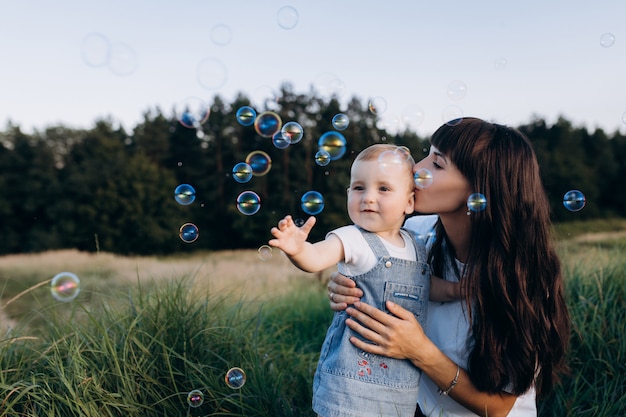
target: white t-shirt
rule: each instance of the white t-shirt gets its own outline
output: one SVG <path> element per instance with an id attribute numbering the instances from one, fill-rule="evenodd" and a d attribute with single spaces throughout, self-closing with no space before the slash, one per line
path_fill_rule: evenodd
<path id="1" fill-rule="evenodd" d="M 341 240 L 344 251 L 344 260 L 338 264 L 338 272 L 346 276 L 355 276 L 363 274 L 372 269 L 377 264 L 377 258 L 361 232 L 356 226 L 351 225 L 341 227 L 330 232 L 327 234 L 334 234 Z M 404 247 L 399 247 L 394 245 L 384 239 L 380 239 L 391 257 L 413 261 L 416 261 L 416 253 L 412 238 L 406 231 L 401 230 L 400 232 L 404 242 Z"/>
<path id="2" fill-rule="evenodd" d="M 471 326 L 469 322 L 464 300 L 459 300 L 452 302 L 429 302 L 427 319 L 426 334 L 438 348 L 452 360 L 466 370 L 469 353 L 468 346 L 471 335 Z M 423 375 L 420 382 L 418 401 L 421 409 L 426 416 L 463 417 L 476 415 L 449 397 L 438 393 L 438 388 L 427 375 Z M 533 386 L 529 391 L 518 397 L 508 416 L 513 417 L 522 417 L 537 416 L 535 388 Z M 436 215 L 420 216 L 408 218 L 404 227 L 412 233 L 426 237 L 431 234 L 437 219 Z M 458 282 L 458 279 L 454 273 L 445 273 L 447 280 Z M 427 244 L 427 251 L 430 251 L 434 239 L 428 239 Z M 462 271 L 464 265 L 456 259 L 458 270 Z"/>

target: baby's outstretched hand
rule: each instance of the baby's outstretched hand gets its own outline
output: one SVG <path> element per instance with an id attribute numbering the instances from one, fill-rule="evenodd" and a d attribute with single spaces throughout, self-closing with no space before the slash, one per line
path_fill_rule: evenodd
<path id="1" fill-rule="evenodd" d="M 287 215 L 286 217 L 279 221 L 278 226 L 271 229 L 271 233 L 274 239 L 269 240 L 268 244 L 273 247 L 276 247 L 280 249 L 286 254 L 291 256 L 299 253 L 303 249 L 310 231 L 316 222 L 316 218 L 312 216 L 300 227 L 295 224 L 291 216 Z"/>

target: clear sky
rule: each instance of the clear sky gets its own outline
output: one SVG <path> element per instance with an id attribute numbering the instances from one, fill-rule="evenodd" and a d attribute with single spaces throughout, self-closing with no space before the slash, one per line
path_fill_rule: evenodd
<path id="1" fill-rule="evenodd" d="M 609 132 L 626 129 L 622 119 L 626 109 L 626 0 L 534 0 L 516 1 L 494 0 L 377 0 L 101 0 L 0 0 L 0 131 L 9 120 L 27 132 L 60 123 L 73 127 L 91 128 L 95 120 L 106 116 L 130 129 L 142 120 L 144 111 L 157 107 L 170 116 L 176 105 L 193 96 L 210 101 L 217 93 L 229 101 L 240 91 L 256 100 L 289 81 L 297 93 L 308 93 L 312 85 L 321 93 L 336 92 L 345 102 L 354 95 L 364 101 L 377 96 L 387 106 L 381 117 L 391 129 L 396 123 L 408 123 L 421 134 L 428 135 L 449 116 L 469 115 L 515 126 L 530 121 L 535 115 L 553 123 L 561 114 L 577 126 L 600 127 Z"/>

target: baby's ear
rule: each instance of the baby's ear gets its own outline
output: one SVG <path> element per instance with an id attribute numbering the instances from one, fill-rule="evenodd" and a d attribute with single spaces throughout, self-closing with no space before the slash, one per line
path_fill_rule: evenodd
<path id="1" fill-rule="evenodd" d="M 414 191 L 410 193 L 407 203 L 407 205 L 405 208 L 405 214 L 411 214 L 414 212 L 415 198 L 415 193 Z"/>

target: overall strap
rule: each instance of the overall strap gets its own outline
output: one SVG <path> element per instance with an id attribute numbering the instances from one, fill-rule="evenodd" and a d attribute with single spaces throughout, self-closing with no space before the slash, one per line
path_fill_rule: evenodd
<path id="1" fill-rule="evenodd" d="M 419 238 L 415 236 L 410 232 L 402 227 L 401 232 L 405 232 L 409 239 L 413 244 L 416 254 L 416 260 L 419 262 L 427 262 L 426 248 L 424 244 L 419 244 L 418 241 Z"/>
<path id="2" fill-rule="evenodd" d="M 357 228 L 362 234 L 364 238 L 369 245 L 377 259 L 384 257 L 388 257 L 390 256 L 387 249 L 384 245 L 379 236 L 372 232 L 367 231 L 360 227 L 356 226 Z"/>

